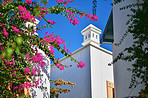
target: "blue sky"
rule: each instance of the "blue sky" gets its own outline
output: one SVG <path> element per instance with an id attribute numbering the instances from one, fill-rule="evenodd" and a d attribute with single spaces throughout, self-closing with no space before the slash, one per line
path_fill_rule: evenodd
<path id="1" fill-rule="evenodd" d="M 92 24 L 102 30 L 102 33 L 103 33 L 106 24 L 110 14 L 112 7 L 111 2 L 112 4 L 112 0 L 97 0 L 97 5 L 96 14 L 99 18 L 98 21 L 90 21 L 88 18 L 86 21 L 85 17 L 81 18 L 77 18 L 79 19 L 79 25 L 75 25 L 74 27 L 71 23 L 70 24 L 68 19 L 61 15 L 49 14 L 51 15 L 46 16 L 46 18 L 52 20 L 56 22 L 56 24 L 51 28 L 46 29 L 41 32 L 38 32 L 39 36 L 39 37 L 43 37 L 46 31 L 47 32 L 55 32 L 56 35 L 60 35 L 66 42 L 71 44 L 72 45 L 67 45 L 67 48 L 72 52 L 73 52 L 83 46 L 81 44 L 83 41 L 83 37 L 81 33 L 81 32 L 84 28 L 90 24 Z M 77 9 L 81 11 L 85 10 L 85 13 L 92 13 L 93 0 L 75 0 L 75 1 L 67 6 L 68 7 L 75 8 L 76 5 L 77 7 Z M 112 46 L 107 44 L 103 44 L 100 46 L 110 51 L 112 51 Z M 57 4 L 56 1 L 57 0 L 49 0 L 48 7 L 55 6 Z M 60 53 L 56 51 L 55 55 L 57 59 L 58 57 L 60 58 L 64 56 L 60 54 Z M 41 19 L 40 25 L 44 24 Z M 102 34 L 99 36 L 101 37 Z"/>

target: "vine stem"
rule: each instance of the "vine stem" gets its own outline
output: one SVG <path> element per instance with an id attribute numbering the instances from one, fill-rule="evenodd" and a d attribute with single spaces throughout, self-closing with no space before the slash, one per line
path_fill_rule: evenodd
<path id="1" fill-rule="evenodd" d="M 129 93 L 128 98 L 129 98 L 132 92 L 135 88 L 134 86 L 131 91 Z M 137 87 L 139 84 L 136 85 L 136 86 Z"/>

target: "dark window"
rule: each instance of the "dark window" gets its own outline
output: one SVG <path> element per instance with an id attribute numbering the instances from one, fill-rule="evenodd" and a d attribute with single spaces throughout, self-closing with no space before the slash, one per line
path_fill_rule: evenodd
<path id="1" fill-rule="evenodd" d="M 85 37 L 85 41 L 87 38 L 87 34 Z"/>
<path id="2" fill-rule="evenodd" d="M 96 34 L 96 39 L 98 39 L 98 36 Z"/>
<path id="3" fill-rule="evenodd" d="M 94 37 L 94 33 L 92 36 Z"/>
<path id="4" fill-rule="evenodd" d="M 88 38 L 90 38 L 90 34 L 88 34 Z"/>

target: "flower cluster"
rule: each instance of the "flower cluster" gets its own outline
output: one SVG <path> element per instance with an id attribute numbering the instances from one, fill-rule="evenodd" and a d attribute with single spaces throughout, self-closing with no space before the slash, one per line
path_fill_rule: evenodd
<path id="1" fill-rule="evenodd" d="M 5 28 L 5 24 L 4 23 L 0 23 L 0 26 L 4 27 L 3 28 L 3 36 L 6 37 L 8 36 L 8 33 Z"/>
<path id="2" fill-rule="evenodd" d="M 29 21 L 33 19 L 33 23 L 35 21 L 35 17 L 31 15 L 30 11 L 27 11 L 25 7 L 26 6 L 22 7 L 21 5 L 18 6 L 19 12 L 21 14 L 21 18 L 23 18 L 25 20 Z"/>
<path id="3" fill-rule="evenodd" d="M 11 2 L 11 0 L 4 0 L 6 1 L 2 3 L 5 4 Z"/>
<path id="4" fill-rule="evenodd" d="M 44 7 L 44 8 L 39 7 L 38 10 L 40 11 L 40 15 L 38 17 L 41 21 L 41 16 L 45 17 L 45 15 L 50 11 L 46 10 L 48 9 Z"/>
<path id="5" fill-rule="evenodd" d="M 85 16 L 85 11 L 83 11 L 79 17 L 81 18 Z"/>
<path id="6" fill-rule="evenodd" d="M 94 21 L 92 20 L 97 21 L 98 20 L 98 16 L 92 15 L 94 14 L 87 13 L 88 17 L 87 15 L 86 19 L 90 18 L 91 21 Z"/>
<path id="7" fill-rule="evenodd" d="M 25 75 L 26 73 L 30 74 L 30 70 L 27 66 L 24 70 Z"/>
<path id="8" fill-rule="evenodd" d="M 16 77 L 18 80 L 21 79 L 22 81 L 23 77 L 24 76 L 20 77 L 19 78 L 19 73 L 18 75 L 19 71 L 20 73 L 19 68 L 15 67 L 14 68 L 15 62 L 13 58 L 14 58 L 14 55 L 11 57 L 12 59 L 8 61 L 8 60 L 4 58 L 1 60 L 5 61 L 6 67 L 8 70 L 9 68 L 9 74 L 14 77 Z M 38 80 L 34 82 L 36 83 L 35 84 L 27 82 L 25 82 L 22 84 L 17 84 L 20 86 L 15 86 L 14 85 L 13 90 L 17 90 L 16 89 L 20 91 L 21 91 L 21 88 L 29 88 L 34 86 L 38 86 L 39 84 L 39 80 Z M 27 66 L 24 70 L 25 75 L 26 74 L 31 74 L 30 71 L 31 73 L 31 71 Z M 32 69 L 32 75 L 35 75 L 36 71 L 37 71 L 35 67 L 33 70 Z M 12 81 L 7 84 L 10 86 L 12 86 L 13 82 Z M 28 77 L 27 75 L 26 77 Z"/>
<path id="9" fill-rule="evenodd" d="M 68 5 L 71 0 L 56 0 L 57 3 L 64 3 L 65 6 Z"/>
<path id="10" fill-rule="evenodd" d="M 54 50 L 55 48 L 61 52 L 63 54 L 71 59 L 72 61 L 77 62 L 73 57 L 71 57 L 72 53 L 66 48 L 65 41 L 60 37 L 50 33 L 49 36 L 47 31 L 43 39 L 35 35 L 34 37 L 35 29 L 35 25 L 36 21 L 35 17 L 38 17 L 39 19 L 43 18 L 48 24 L 43 26 L 36 25 L 39 27 L 39 31 L 45 27 L 50 27 L 55 24 L 55 22 L 50 20 L 51 19 L 46 19 L 45 15 L 49 13 L 57 14 L 61 13 L 74 25 L 79 24 L 79 20 L 77 18 L 76 20 L 77 14 L 80 14 L 80 18 L 85 16 L 90 19 L 96 21 L 97 17 L 91 14 L 85 14 L 85 12 L 80 12 L 80 11 L 62 6 L 58 6 L 62 4 L 67 5 L 73 0 L 56 0 L 58 4 L 59 5 L 47 8 L 46 7 L 41 5 L 37 2 L 32 2 L 32 0 L 26 0 L 26 3 L 22 3 L 22 1 L 18 0 L 19 1 L 9 0 L 5 0 L 2 5 L 4 4 L 4 6 L 0 6 L 0 19 L 1 17 L 0 24 L 1 33 L 0 44 L 0 64 L 2 65 L 0 69 L 2 76 L 7 76 L 5 77 L 1 77 L 0 80 L 6 81 L 1 84 L 0 83 L 0 88 L 6 88 L 1 86 L 6 86 L 10 89 L 1 89 L 4 90 L 8 90 L 2 95 L 7 95 L 3 97 L 8 97 L 7 92 L 6 94 L 7 91 L 12 93 L 12 90 L 15 90 L 16 92 L 12 94 L 15 97 L 20 94 L 21 90 L 25 88 L 28 88 L 39 85 L 39 78 L 37 81 L 32 78 L 32 76 L 40 75 L 37 70 L 39 70 L 36 68 L 41 68 L 46 64 L 43 60 L 43 55 L 42 55 L 38 52 L 38 48 L 42 50 L 46 55 L 50 57 L 50 59 L 54 61 L 55 66 L 62 70 L 67 67 L 60 63 L 60 60 L 55 58 L 54 54 Z M 60 79 L 54 84 L 57 85 L 69 85 L 73 87 L 74 87 L 74 84 L 69 81 L 67 82 Z M 84 64 L 81 60 L 77 65 L 78 69 L 79 67 L 81 68 L 85 67 L 85 62 Z M 29 23 L 28 22 L 34 23 L 32 27 L 27 26 L 29 24 L 27 24 L 25 28 L 25 23 Z M 67 93 L 71 90 L 64 89 L 62 92 Z M 52 93 L 56 92 L 51 90 Z M 43 4 L 45 3 L 44 1 Z M 72 66 L 71 64 L 70 67 Z"/>
<path id="11" fill-rule="evenodd" d="M 66 51 L 69 53 L 70 53 L 71 56 L 72 54 L 69 50 L 69 49 L 66 50 L 66 47 L 65 44 L 63 48 L 65 52 Z"/>
<path id="12" fill-rule="evenodd" d="M 64 66 L 62 66 L 57 62 L 56 66 L 61 70 L 64 70 Z"/>
<path id="13" fill-rule="evenodd" d="M 4 37 L 7 37 L 8 35 L 8 33 L 4 27 L 3 29 L 3 33 Z"/>
<path id="14" fill-rule="evenodd" d="M 20 35 L 20 31 L 22 34 L 22 31 L 21 31 L 15 27 L 13 25 L 12 27 L 13 31 L 17 32 L 18 35 Z"/>
<path id="15" fill-rule="evenodd" d="M 55 22 L 48 19 L 48 23 L 50 23 L 52 25 L 56 24 L 55 23 Z"/>
<path id="16" fill-rule="evenodd" d="M 32 71 L 32 73 L 34 76 L 37 70 L 35 67 Z"/>
<path id="17" fill-rule="evenodd" d="M 0 50 L 3 50 L 4 48 L 0 43 Z"/>
<path id="18" fill-rule="evenodd" d="M 62 89 L 58 87 L 59 88 L 52 88 L 50 89 L 50 93 L 55 95 L 56 98 L 59 96 L 59 93 L 63 93 L 61 92 L 66 93 L 70 92 L 70 90 L 66 89 Z M 55 86 L 59 86 L 57 85 L 61 86 L 64 85 L 68 85 L 72 87 L 75 87 L 73 86 L 77 84 L 73 83 L 69 82 L 71 81 L 65 81 L 61 79 L 57 79 L 59 80 L 57 81 L 58 80 L 54 81 Z"/>
<path id="19" fill-rule="evenodd" d="M 22 86 L 21 83 L 19 86 L 15 86 L 14 85 L 13 90 L 18 89 L 19 89 L 20 92 L 22 90 L 19 88 L 28 88 L 36 86 L 40 85 L 39 84 L 39 78 L 36 82 L 35 80 L 35 84 L 27 82 L 24 82 Z M 7 84 L 10 86 L 11 86 L 13 82 Z"/>
<path id="20" fill-rule="evenodd" d="M 61 38 L 50 33 L 50 35 L 47 35 L 47 37 L 44 36 L 44 41 L 42 42 L 47 44 L 47 45 L 51 43 L 51 42 L 55 42 L 54 43 L 59 45 L 64 44 L 65 44 L 63 38 Z"/>
<path id="21" fill-rule="evenodd" d="M 67 17 L 71 24 L 72 23 L 74 25 L 79 24 L 79 20 L 74 17 L 75 13 L 72 13 L 70 10 L 66 9 L 65 10 L 68 14 L 68 16 Z"/>
<path id="22" fill-rule="evenodd" d="M 86 67 L 85 66 L 85 62 L 84 64 L 81 60 L 78 65 L 77 63 L 77 68 L 81 67 L 80 68 Z"/>
<path id="23" fill-rule="evenodd" d="M 30 4 L 31 6 L 32 0 L 26 0 L 26 2 L 29 6 Z"/>
<path id="24" fill-rule="evenodd" d="M 32 61 L 32 63 L 36 63 L 40 65 L 40 67 L 44 67 L 45 63 L 43 60 L 43 56 L 39 53 L 35 53 L 37 54 L 35 55 L 30 58 L 28 54 L 26 54 L 27 60 L 28 62 L 29 60 L 31 64 Z"/>
<path id="25" fill-rule="evenodd" d="M 9 61 L 3 58 L 3 60 L 5 60 L 6 68 L 7 66 L 7 65 L 11 67 L 15 67 L 12 65 L 16 63 L 15 62 L 13 59 L 10 61 Z M 11 61 L 12 61 L 12 62 L 11 63 Z"/>
<path id="26" fill-rule="evenodd" d="M 54 55 L 54 53 L 55 51 L 53 46 L 50 46 L 48 50 L 50 50 L 50 53 L 48 53 Z"/>
<path id="27" fill-rule="evenodd" d="M 13 31 L 19 32 L 19 29 L 15 28 L 17 27 L 12 26 Z"/>
<path id="28" fill-rule="evenodd" d="M 0 24 L 3 28 L 5 25 L 4 23 L 0 23 Z"/>

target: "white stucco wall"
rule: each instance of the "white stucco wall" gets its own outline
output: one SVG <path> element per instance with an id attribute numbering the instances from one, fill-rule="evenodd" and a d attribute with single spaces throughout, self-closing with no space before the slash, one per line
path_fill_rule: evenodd
<path id="1" fill-rule="evenodd" d="M 130 84 L 131 78 L 131 74 L 132 76 L 131 72 L 127 71 L 127 68 L 130 68 L 130 65 L 133 64 L 128 62 L 122 61 L 121 60 L 117 62 L 113 65 L 114 67 L 114 78 L 115 94 L 116 98 L 121 98 L 131 96 L 137 96 L 139 91 L 143 86 L 144 85 L 138 85 L 137 88 L 135 88 L 132 92 L 131 91 L 132 90 L 128 88 Z M 124 6 L 129 4 L 130 3 L 134 3 L 137 1 L 135 0 L 126 0 L 123 2 L 113 6 L 113 19 L 114 35 L 114 43 L 119 43 L 119 42 L 121 39 L 123 35 L 127 29 L 126 23 L 129 18 L 128 19 L 127 14 L 131 13 L 129 9 L 127 9 L 120 11 L 122 10 L 118 9 Z M 132 35 L 128 34 L 126 38 L 123 42 L 119 47 L 113 45 L 113 58 L 115 59 L 117 55 L 127 47 L 131 46 L 133 42 Z M 132 93 L 130 95 L 130 92 Z"/>
<path id="2" fill-rule="evenodd" d="M 63 93 L 64 94 L 60 94 L 59 98 L 91 98 L 91 85 L 90 81 L 91 83 L 90 72 L 90 47 L 86 47 L 85 49 L 81 49 L 81 50 L 74 54 L 73 55 L 74 58 L 79 61 L 84 61 L 82 62 L 86 63 L 86 67 L 81 69 L 82 68 L 77 68 L 77 64 L 71 61 L 69 60 L 71 59 L 64 59 L 62 60 L 62 64 L 67 65 L 71 65 L 73 66 L 69 68 L 65 68 L 65 70 L 62 70 L 62 71 L 55 67 L 56 66 L 51 66 L 51 79 L 55 80 L 59 78 L 61 78 L 66 81 L 70 81 L 74 83 L 75 81 L 76 85 L 74 88 L 70 86 L 62 86 L 63 88 L 67 88 L 71 90 L 71 92 L 67 94 Z M 51 82 L 51 87 L 55 87 L 54 86 Z"/>
<path id="3" fill-rule="evenodd" d="M 43 60 L 45 63 L 44 67 L 40 68 L 42 67 L 37 67 L 37 66 L 36 64 L 32 64 L 34 68 L 35 66 L 39 74 L 40 73 L 42 75 L 44 76 L 37 76 L 31 77 L 33 78 L 35 77 L 36 80 L 40 79 L 39 85 L 38 86 L 48 87 L 46 88 L 48 89 L 42 89 L 34 87 L 31 87 L 31 97 L 34 98 L 50 98 L 50 60 L 46 54 L 40 49 L 38 49 L 38 54 L 39 52 L 42 56 L 43 54 Z M 36 19 L 34 20 L 36 20 L 34 24 L 30 22 L 25 23 L 25 26 L 28 27 L 34 26 L 34 28 L 32 29 L 36 30 L 36 23 L 37 25 L 40 21 Z M 37 35 L 39 34 L 35 33 L 33 34 Z M 34 48 L 36 47 L 31 47 Z"/>
<path id="4" fill-rule="evenodd" d="M 112 57 L 111 52 L 108 51 L 100 47 L 98 48 L 91 45 L 86 45 L 88 46 L 83 46 L 83 47 L 78 50 L 80 51 L 74 52 L 73 57 L 77 59 L 75 60 L 82 61 L 85 63 L 86 63 L 86 67 L 82 69 L 78 68 L 77 67 L 76 63 L 71 62 L 69 59 L 63 59 L 62 62 L 63 64 L 68 65 L 73 65 L 73 67 L 65 69 L 64 71 L 61 71 L 54 66 L 51 67 L 51 79 L 56 79 L 61 78 L 68 81 L 75 82 L 76 84 L 77 85 L 73 88 L 66 86 L 62 86 L 65 87 L 69 87 L 67 88 L 71 90 L 71 92 L 67 94 L 63 94 L 58 98 L 107 98 L 107 92 L 106 81 L 114 82 L 113 81 L 113 68 L 112 66 L 108 66 L 108 62 L 109 64 L 112 60 Z M 52 85 L 51 83 L 51 87 L 54 87 L 53 83 Z M 104 50 L 106 51 L 103 51 Z"/>
<path id="5" fill-rule="evenodd" d="M 92 98 L 107 98 L 107 92 L 106 81 L 114 82 L 113 81 L 113 66 L 108 66 L 108 62 L 109 64 L 112 60 L 112 57 L 111 52 L 110 52 L 106 50 L 108 52 L 105 52 L 99 49 L 103 49 L 101 47 L 97 48 L 93 46 L 90 46 L 90 50 L 91 62 L 91 77 L 92 93 Z"/>
<path id="6" fill-rule="evenodd" d="M 45 54 L 42 50 L 38 49 L 38 51 L 42 56 L 43 54 L 43 60 L 45 63 L 44 67 L 40 68 L 36 68 L 38 69 L 36 70 L 42 74 L 44 75 L 42 76 L 38 76 L 34 77 L 38 80 L 39 78 L 40 80 L 38 87 L 39 86 L 47 87 L 47 89 L 42 89 L 34 87 L 31 88 L 31 97 L 34 98 L 50 98 L 50 60 Z"/>

